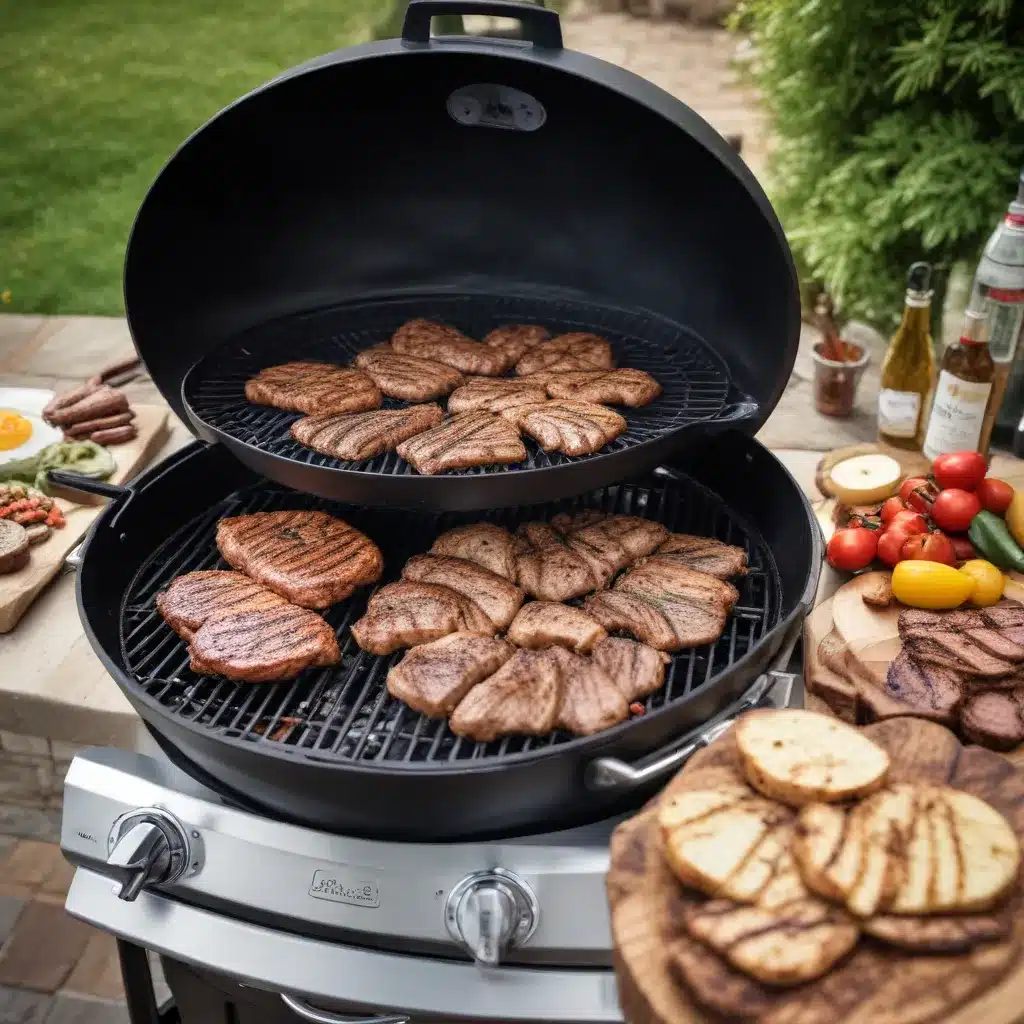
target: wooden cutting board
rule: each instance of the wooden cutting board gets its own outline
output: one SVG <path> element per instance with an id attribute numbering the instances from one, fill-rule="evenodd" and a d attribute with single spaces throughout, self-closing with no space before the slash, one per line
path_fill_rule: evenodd
<path id="1" fill-rule="evenodd" d="M 36 597 L 59 571 L 66 556 L 82 537 L 102 510 L 102 504 L 78 504 L 57 498 L 66 519 L 65 528 L 52 530 L 45 541 L 32 549 L 29 564 L 18 572 L 0 575 L 0 634 L 13 629 Z M 163 443 L 167 434 L 168 408 L 159 406 L 134 405 L 138 435 L 134 440 L 120 445 L 112 445 L 109 449 L 117 464 L 116 471 L 109 480 L 113 483 L 122 483 L 132 478 L 147 464 Z"/>
<path id="2" fill-rule="evenodd" d="M 829 975 L 777 997 L 706 955 L 683 932 L 684 893 L 664 862 L 657 820 L 657 804 L 679 790 L 718 786 L 739 767 L 732 730 L 704 751 L 699 752 L 666 789 L 636 816 L 619 826 L 613 835 L 607 884 L 620 1000 L 627 1024 L 705 1024 L 737 1016 L 713 1016 L 700 1007 L 676 974 L 672 953 L 682 951 L 701 958 L 698 976 L 710 996 L 716 999 L 741 987 L 747 1009 L 767 999 L 760 1012 L 742 1019 L 807 1024 L 1009 1024 L 1020 1019 L 1024 998 L 1024 962 L 1019 941 L 1024 921 L 1016 920 L 1017 940 L 994 943 L 967 955 L 910 954 L 863 943 Z M 1003 757 L 976 747 L 964 748 L 946 728 L 916 719 L 904 718 L 871 725 L 865 731 L 891 754 L 891 778 L 953 785 L 988 801 L 1004 814 L 1024 841 L 1024 772 L 1008 767 Z M 1024 892 L 1024 881 L 1018 879 L 1018 900 Z"/>

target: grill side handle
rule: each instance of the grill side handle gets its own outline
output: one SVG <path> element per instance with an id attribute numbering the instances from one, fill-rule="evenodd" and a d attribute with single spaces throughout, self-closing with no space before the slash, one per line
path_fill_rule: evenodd
<path id="1" fill-rule="evenodd" d="M 431 42 L 431 21 L 433 17 L 445 15 L 479 15 L 512 19 L 522 23 L 524 38 L 536 47 L 554 50 L 562 50 L 563 42 L 559 17 L 556 11 L 546 9 L 538 3 L 510 0 L 411 0 L 406 12 L 401 37 L 404 43 L 427 44 Z"/>

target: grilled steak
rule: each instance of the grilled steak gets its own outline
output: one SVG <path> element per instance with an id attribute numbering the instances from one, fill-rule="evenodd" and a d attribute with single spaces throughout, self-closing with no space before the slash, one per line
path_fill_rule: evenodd
<path id="1" fill-rule="evenodd" d="M 324 608 L 348 597 L 356 588 L 378 580 L 384 566 L 380 550 L 369 538 L 342 520 L 323 512 L 294 510 L 256 513 L 223 519 L 217 524 L 216 541 L 221 554 L 228 563 L 297 605 L 310 608 Z"/>
<path id="2" fill-rule="evenodd" d="M 673 562 L 663 562 L 653 557 L 639 562 L 616 582 L 615 589 L 633 593 L 654 594 L 662 595 L 669 600 L 699 605 L 710 603 L 721 606 L 725 612 L 730 612 L 738 599 L 738 592 L 732 585 L 706 573 L 699 572 Z"/>
<path id="3" fill-rule="evenodd" d="M 966 653 L 977 647 L 997 658 L 1016 663 L 1024 661 L 1024 625 L 1019 624 L 1021 606 L 1004 600 L 992 608 L 976 609 L 959 609 L 952 611 L 931 611 L 907 609 L 900 614 L 899 625 L 901 639 L 913 643 L 924 637 L 940 636 L 940 645 L 947 648 L 952 641 L 946 635 L 950 630 L 962 637 Z M 973 672 L 966 662 L 961 666 L 965 672 Z"/>
<path id="4" fill-rule="evenodd" d="M 722 579 L 745 575 L 747 571 L 747 555 L 742 547 L 724 543 L 715 539 L 688 534 L 674 533 L 658 548 L 658 556 L 669 558 L 692 569 L 710 574 Z"/>
<path id="5" fill-rule="evenodd" d="M 620 637 L 606 637 L 595 643 L 591 657 L 613 680 L 627 702 L 633 702 L 661 688 L 665 680 L 665 666 L 671 661 L 666 654 L 647 645 Z"/>
<path id="6" fill-rule="evenodd" d="M 505 372 L 514 363 L 508 354 L 500 349 L 472 340 L 454 328 L 424 319 L 413 319 L 404 324 L 396 331 L 391 340 L 392 347 L 399 353 L 438 361 L 467 374 L 495 376 Z"/>
<path id="7" fill-rule="evenodd" d="M 962 733 L 966 739 L 995 750 L 1009 750 L 1024 742 L 1024 708 L 1021 703 L 1024 696 L 1020 688 L 1008 691 L 992 691 L 979 693 L 968 698 L 961 709 L 960 721 Z"/>
<path id="8" fill-rule="evenodd" d="M 1005 635 L 1011 635 L 1007 631 L 1024 629 L 1024 605 L 1012 600 L 1003 600 L 995 605 L 981 609 L 982 616 L 986 624 L 1003 631 Z"/>
<path id="9" fill-rule="evenodd" d="M 183 639 L 190 641 L 194 633 L 206 622 L 243 612 L 256 612 L 279 607 L 288 603 L 285 599 L 239 572 L 220 570 L 192 571 L 174 579 L 166 590 L 156 596 L 156 605 L 160 614 Z"/>
<path id="10" fill-rule="evenodd" d="M 471 688 L 497 671 L 515 652 L 515 648 L 502 640 L 470 632 L 457 632 L 414 648 L 388 673 L 387 686 L 390 693 L 417 711 L 432 717 L 440 717 L 451 713 Z"/>
<path id="11" fill-rule="evenodd" d="M 513 537 L 508 531 L 496 525 L 484 522 L 454 528 L 437 537 L 431 548 L 431 553 L 464 559 L 473 562 L 510 581 L 516 581 L 516 571 Z"/>
<path id="12" fill-rule="evenodd" d="M 656 380 L 644 371 L 630 368 L 619 368 L 605 371 L 599 370 L 562 373 L 548 377 L 546 383 L 547 393 L 553 398 L 587 402 L 639 407 L 647 405 L 661 394 L 662 388 Z"/>
<path id="13" fill-rule="evenodd" d="M 669 535 L 668 530 L 662 524 L 636 516 L 608 514 L 592 510 L 587 510 L 573 515 L 559 514 L 552 518 L 551 525 L 562 533 L 591 543 L 596 534 L 602 534 L 613 539 L 624 548 L 630 560 L 650 555 Z"/>
<path id="14" fill-rule="evenodd" d="M 474 378 L 451 394 L 448 401 L 448 411 L 453 414 L 468 411 L 483 410 L 498 414 L 510 408 L 546 402 L 547 396 L 544 389 L 526 379 L 501 377 L 497 378 Z"/>
<path id="15" fill-rule="evenodd" d="M 538 325 L 507 325 L 494 329 L 483 339 L 484 344 L 498 349 L 504 353 L 508 360 L 508 365 L 512 366 L 528 351 L 549 338 L 548 329 Z"/>
<path id="16" fill-rule="evenodd" d="M 561 335 L 537 345 L 520 358 L 515 367 L 516 375 L 524 376 L 545 371 L 553 373 L 611 369 L 613 364 L 611 347 L 606 340 L 595 334 L 583 332 L 574 332 Z"/>
<path id="17" fill-rule="evenodd" d="M 576 735 L 591 735 L 629 718 L 628 702 L 616 684 L 603 667 L 592 659 L 575 654 L 561 648 L 554 648 L 550 653 L 558 665 L 562 678 L 562 699 L 555 725 Z"/>
<path id="18" fill-rule="evenodd" d="M 340 661 L 340 653 L 335 635 L 330 626 L 315 612 L 282 601 L 280 606 L 236 613 L 206 621 L 193 635 L 189 646 L 192 670 L 201 674 L 218 674 L 234 680 L 260 682 L 292 678 L 304 669 L 334 665 Z"/>
<path id="19" fill-rule="evenodd" d="M 486 635 L 493 635 L 494 630 L 489 620 L 475 603 L 445 586 L 403 580 L 382 587 L 370 599 L 365 614 L 351 626 L 351 634 L 360 648 L 372 654 L 387 655 L 399 649 L 429 642 L 459 631 L 477 632 Z"/>
<path id="20" fill-rule="evenodd" d="M 990 686 L 997 680 L 1005 680 L 1004 685 L 1011 686 L 1015 683 L 1008 678 L 1016 671 L 1016 665 L 993 655 L 968 638 L 962 630 L 921 629 L 902 636 L 904 646 L 918 663 L 927 663 L 985 679 Z"/>
<path id="21" fill-rule="evenodd" d="M 954 725 L 963 696 L 963 678 L 960 673 L 938 665 L 916 662 L 906 650 L 901 650 L 889 667 L 886 680 L 885 692 L 891 697 L 908 705 L 920 714 L 950 726 Z"/>
<path id="22" fill-rule="evenodd" d="M 431 429 L 398 445 L 398 454 L 409 462 L 424 476 L 447 471 L 485 465 L 517 463 L 523 461 L 528 455 L 515 428 L 497 416 L 483 410 L 459 414 Z"/>
<path id="23" fill-rule="evenodd" d="M 521 608 L 508 630 L 507 639 L 520 647 L 533 649 L 560 646 L 579 652 L 589 652 L 596 643 L 607 636 L 606 630 L 582 610 L 562 604 L 544 601 L 534 601 Z"/>
<path id="24" fill-rule="evenodd" d="M 440 423 L 444 417 L 442 409 L 437 404 L 425 404 L 394 410 L 379 410 L 355 414 L 321 414 L 305 417 L 292 424 L 289 432 L 296 441 L 321 453 L 341 460 L 358 461 L 369 459 L 395 448 L 397 444 Z"/>
<path id="25" fill-rule="evenodd" d="M 308 414 L 361 412 L 379 408 L 382 401 L 381 391 L 368 375 L 358 370 L 315 361 L 296 361 L 263 369 L 245 384 L 245 396 L 251 402 Z"/>
<path id="26" fill-rule="evenodd" d="M 548 523 L 524 523 L 517 529 L 514 548 L 517 580 L 522 588 L 533 597 L 548 601 L 563 601 L 589 593 L 603 584 L 595 575 L 590 563 L 571 547 L 563 536 Z"/>
<path id="27" fill-rule="evenodd" d="M 439 362 L 398 353 L 389 346 L 384 345 L 360 352 L 354 363 L 372 379 L 384 395 L 412 402 L 423 402 L 449 394 L 465 382 L 465 378 L 456 370 Z"/>
<path id="28" fill-rule="evenodd" d="M 501 576 L 469 560 L 435 554 L 420 554 L 412 557 L 406 564 L 402 573 L 403 579 L 446 586 L 476 604 L 492 623 L 495 630 L 504 631 L 516 616 L 524 599 L 524 592 Z"/>
<path id="29" fill-rule="evenodd" d="M 595 453 L 627 430 L 627 422 L 623 417 L 607 407 L 591 403 L 565 400 L 518 406 L 502 411 L 501 416 L 537 441 L 545 451 L 558 451 L 570 456 L 580 456 Z"/>
<path id="30" fill-rule="evenodd" d="M 631 634 L 644 643 L 660 651 L 676 651 L 691 645 L 678 635 L 673 624 L 661 609 L 652 603 L 632 594 L 612 590 L 602 591 L 587 598 L 583 608 L 608 631 L 619 631 Z M 715 639 L 722 629 L 716 633 L 717 619 L 712 623 L 701 625 L 705 632 L 701 635 Z M 709 642 L 699 638 L 697 642 Z"/>

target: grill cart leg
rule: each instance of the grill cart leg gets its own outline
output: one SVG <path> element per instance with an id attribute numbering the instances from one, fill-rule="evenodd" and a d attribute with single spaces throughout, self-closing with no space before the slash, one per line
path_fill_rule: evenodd
<path id="1" fill-rule="evenodd" d="M 146 949 L 118 938 L 117 945 L 129 1017 L 131 1024 L 177 1024 L 180 1019 L 172 1001 L 161 1008 L 157 1007 L 152 974 Z"/>

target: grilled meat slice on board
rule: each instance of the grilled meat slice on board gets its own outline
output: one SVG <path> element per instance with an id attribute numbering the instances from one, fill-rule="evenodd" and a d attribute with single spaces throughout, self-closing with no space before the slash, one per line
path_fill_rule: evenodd
<path id="1" fill-rule="evenodd" d="M 464 559 L 473 562 L 510 581 L 516 582 L 516 570 L 513 537 L 508 531 L 494 524 L 483 522 L 452 528 L 436 538 L 431 548 L 431 553 Z"/>
<path id="2" fill-rule="evenodd" d="M 596 576 L 589 561 L 571 547 L 563 536 L 548 523 L 523 523 L 517 530 L 514 549 L 517 582 L 530 596 L 547 601 L 563 601 L 590 593 L 607 581 Z"/>
<path id="3" fill-rule="evenodd" d="M 960 710 L 961 731 L 966 739 L 994 750 L 1004 751 L 1012 749 L 1024 742 L 1024 688 L 1018 687 L 1012 690 L 994 690 L 970 695 Z"/>
<path id="4" fill-rule="evenodd" d="M 370 459 L 395 448 L 399 443 L 440 423 L 445 415 L 438 404 L 422 404 L 400 409 L 382 409 L 358 414 L 321 414 L 304 417 L 291 425 L 290 432 L 295 441 L 323 454 L 342 460 L 359 461 Z"/>
<path id="5" fill-rule="evenodd" d="M 555 725 L 576 735 L 592 735 L 629 718 L 628 702 L 614 680 L 597 661 L 560 648 L 554 648 L 549 652 L 558 664 L 562 677 L 562 699 Z"/>
<path id="6" fill-rule="evenodd" d="M 308 414 L 327 413 L 355 413 L 379 408 L 382 402 L 381 391 L 368 375 L 357 370 L 317 361 L 300 360 L 265 368 L 245 384 L 245 396 L 250 402 Z"/>
<path id="7" fill-rule="evenodd" d="M 403 580 L 384 586 L 371 597 L 364 615 L 351 626 L 351 634 L 360 648 L 372 654 L 385 655 L 405 647 L 410 647 L 436 640 L 455 632 L 470 631 L 493 636 L 495 629 L 478 605 L 447 587 L 433 584 Z"/>
<path id="8" fill-rule="evenodd" d="M 507 353 L 498 348 L 486 345 L 469 338 L 454 328 L 424 319 L 414 319 L 403 324 L 392 337 L 391 343 L 395 350 L 400 353 L 438 361 L 467 374 L 490 376 L 500 375 L 512 366 L 513 361 Z"/>
<path id="9" fill-rule="evenodd" d="M 483 340 L 484 344 L 501 350 L 507 357 L 509 366 L 513 365 L 528 351 L 550 338 L 548 330 L 540 325 L 506 325 L 492 330 Z"/>
<path id="10" fill-rule="evenodd" d="M 285 602 L 278 606 L 240 612 L 206 621 L 192 636 L 189 646 L 192 670 L 201 674 L 218 674 L 237 681 L 266 682 L 291 678 L 306 669 L 331 666 L 340 662 L 340 653 L 334 632 L 321 616 L 310 610 Z"/>
<path id="11" fill-rule="evenodd" d="M 655 400 L 662 392 L 661 385 L 650 375 L 644 371 L 631 368 L 619 368 L 610 370 L 581 371 L 548 375 L 546 379 L 547 394 L 552 398 L 585 402 L 627 406 L 635 408 L 644 406 Z"/>
<path id="12" fill-rule="evenodd" d="M 657 556 L 675 561 L 691 569 L 711 574 L 722 580 L 747 574 L 747 554 L 743 547 L 727 544 L 713 538 L 681 533 L 673 533 L 658 547 Z"/>
<path id="13" fill-rule="evenodd" d="M 964 677 L 962 673 L 940 665 L 916 661 L 905 648 L 901 650 L 890 664 L 886 677 L 885 694 L 908 705 L 921 715 L 951 727 L 956 724 L 964 694 Z"/>
<path id="14" fill-rule="evenodd" d="M 553 646 L 563 647 L 578 652 L 588 652 L 601 640 L 607 636 L 606 630 L 590 616 L 580 609 L 559 603 L 544 601 L 534 601 L 525 605 L 515 617 L 508 629 L 507 639 L 521 648 L 541 649 Z"/>
<path id="15" fill-rule="evenodd" d="M 472 378 L 464 385 L 450 395 L 447 405 L 448 410 L 451 414 L 477 410 L 484 410 L 497 414 L 512 408 L 545 402 L 548 398 L 543 388 L 523 378 L 497 377 L 499 378 Z"/>
<path id="16" fill-rule="evenodd" d="M 280 607 L 288 603 L 285 599 L 242 573 L 228 570 L 207 570 L 189 572 L 175 578 L 166 590 L 157 594 L 156 605 L 159 612 L 175 632 L 188 642 L 203 623 L 243 612 L 256 612 Z"/>
<path id="17" fill-rule="evenodd" d="M 587 332 L 574 332 L 561 335 L 537 345 L 520 358 L 515 367 L 515 374 L 525 376 L 541 372 L 556 373 L 611 369 L 613 365 L 611 345 L 602 337 Z"/>
<path id="18" fill-rule="evenodd" d="M 669 535 L 667 528 L 660 523 L 637 516 L 604 513 L 594 510 L 585 510 L 574 515 L 558 514 L 552 518 L 551 525 L 560 532 L 568 537 L 596 544 L 595 538 L 602 535 L 612 539 L 624 549 L 628 558 L 632 560 L 651 554 Z"/>
<path id="19" fill-rule="evenodd" d="M 436 361 L 398 353 L 389 345 L 380 345 L 362 352 L 356 357 L 355 365 L 367 374 L 375 383 L 384 395 L 412 402 L 423 402 L 445 396 L 461 386 L 465 381 L 463 375 L 451 367 Z"/>
<path id="20" fill-rule="evenodd" d="M 217 525 L 216 541 L 221 554 L 228 563 L 292 602 L 303 607 L 324 608 L 348 597 L 356 588 L 377 581 L 384 567 L 380 549 L 370 539 L 341 519 L 319 511 L 293 510 L 255 513 L 222 519 Z"/>
<path id="21" fill-rule="evenodd" d="M 606 671 L 621 691 L 627 702 L 633 702 L 649 695 L 662 687 L 665 680 L 665 667 L 671 660 L 666 654 L 645 644 L 621 637 L 605 637 L 596 643 L 592 652 L 592 660 Z"/>
<path id="22" fill-rule="evenodd" d="M 397 453 L 424 475 L 485 465 L 518 463 L 526 459 L 527 453 L 516 429 L 499 417 L 483 410 L 458 414 L 435 427 L 403 442 L 397 448 Z"/>
<path id="23" fill-rule="evenodd" d="M 451 713 L 470 689 L 490 676 L 514 655 L 516 649 L 506 641 L 476 633 L 460 631 L 411 649 L 398 664 L 388 672 L 387 687 L 391 695 L 403 701 L 414 710 L 432 717 L 441 717 Z"/>
<path id="24" fill-rule="evenodd" d="M 626 431 L 628 424 L 621 415 L 607 407 L 588 402 L 553 400 L 537 404 L 520 406 L 504 410 L 500 415 L 520 430 L 535 439 L 545 451 L 557 451 L 570 456 L 581 456 L 595 453 Z"/>
<path id="25" fill-rule="evenodd" d="M 504 631 L 514 619 L 521 606 L 525 596 L 522 590 L 494 572 L 465 559 L 433 554 L 422 554 L 411 557 L 402 570 L 403 579 L 446 586 L 476 604 L 487 617 L 497 631 Z"/>

